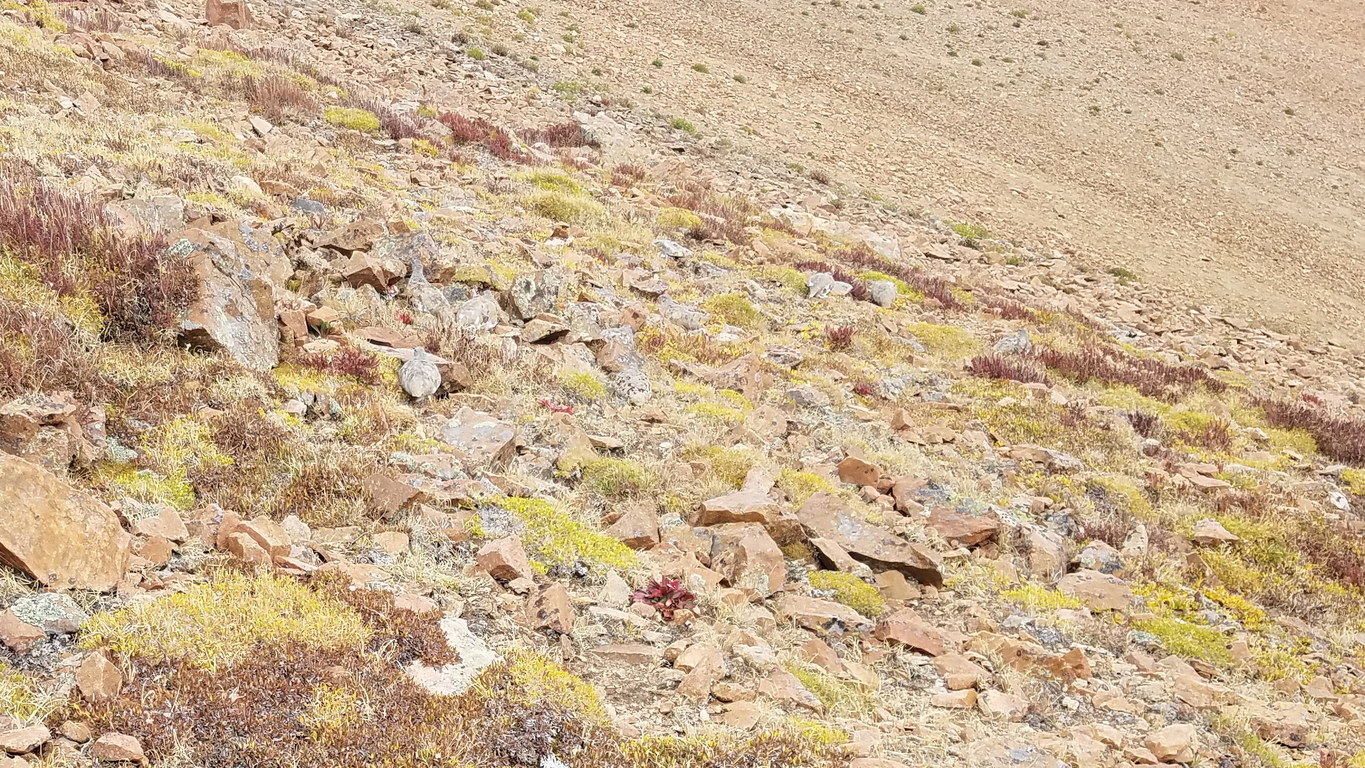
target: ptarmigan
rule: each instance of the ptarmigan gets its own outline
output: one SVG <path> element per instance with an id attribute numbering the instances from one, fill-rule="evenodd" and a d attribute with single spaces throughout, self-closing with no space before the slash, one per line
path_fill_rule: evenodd
<path id="1" fill-rule="evenodd" d="M 429 397 L 436 392 L 441 383 L 441 375 L 433 357 L 427 354 L 424 348 L 416 348 L 411 358 L 402 365 L 398 372 L 398 380 L 403 390 L 414 399 Z"/>

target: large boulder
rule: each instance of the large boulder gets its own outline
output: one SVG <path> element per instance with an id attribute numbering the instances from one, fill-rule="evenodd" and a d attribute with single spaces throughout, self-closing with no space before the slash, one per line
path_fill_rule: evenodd
<path id="1" fill-rule="evenodd" d="M 186 238 L 174 247 L 193 249 L 191 264 L 200 283 L 199 296 L 180 321 L 179 332 L 181 341 L 194 347 L 213 351 L 222 350 L 246 367 L 260 371 L 272 369 L 279 361 L 279 334 L 276 326 L 272 286 L 268 280 L 252 272 L 234 244 L 229 240 L 201 230 L 186 232 Z"/>
<path id="2" fill-rule="evenodd" d="M 122 577 L 129 563 L 131 541 L 114 512 L 101 501 L 75 488 L 36 464 L 0 453 L 0 562 L 29 574 L 45 586 L 106 591 L 112 589 Z"/>
<path id="3" fill-rule="evenodd" d="M 828 539 L 836 543 L 854 558 L 876 568 L 897 570 L 925 584 L 941 586 L 944 580 L 940 569 L 942 557 L 932 550 L 904 540 L 885 530 L 855 516 L 839 496 L 828 492 L 821 492 L 814 495 L 797 511 L 796 516 L 810 536 Z"/>

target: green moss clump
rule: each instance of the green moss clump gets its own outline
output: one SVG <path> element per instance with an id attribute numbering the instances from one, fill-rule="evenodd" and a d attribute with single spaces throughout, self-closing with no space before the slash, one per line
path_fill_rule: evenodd
<path id="1" fill-rule="evenodd" d="M 195 505 L 196 498 L 193 486 L 183 476 L 166 477 L 150 470 L 140 469 L 124 464 L 106 464 L 98 465 L 94 473 L 94 483 L 117 491 L 141 502 L 167 504 L 180 510 L 188 510 Z"/>
<path id="2" fill-rule="evenodd" d="M 580 468 L 583 484 L 603 497 L 610 499 L 623 499 L 639 496 L 647 493 L 658 486 L 658 477 L 651 471 L 635 462 L 623 459 L 599 458 L 583 462 Z"/>
<path id="3" fill-rule="evenodd" d="M 581 563 L 599 576 L 604 576 L 609 569 L 632 569 L 639 563 L 636 554 L 617 539 L 593 530 L 547 500 L 508 497 L 499 501 L 498 505 L 511 513 L 522 526 L 521 535 L 532 557 L 548 568 L 571 568 Z"/>
<path id="4" fill-rule="evenodd" d="M 980 343 L 962 328 L 955 326 L 926 323 L 917 323 L 907 327 L 908 331 L 933 354 L 950 359 L 961 359 L 975 354 L 981 347 Z"/>
<path id="5" fill-rule="evenodd" d="M 978 240 L 990 237 L 990 232 L 983 226 L 977 224 L 960 222 L 954 222 L 949 225 L 950 229 L 961 237 L 968 240 Z"/>
<path id="6" fill-rule="evenodd" d="M 745 478 L 757 460 L 757 455 L 753 450 L 742 447 L 732 447 L 718 451 L 711 459 L 711 470 L 714 475 L 729 486 L 737 489 L 742 486 Z"/>
<path id="7" fill-rule="evenodd" d="M 789 291 L 800 296 L 805 296 L 807 292 L 807 278 L 805 274 L 795 268 L 786 266 L 768 266 L 756 271 L 758 277 L 776 282 L 780 284 Z"/>
<path id="8" fill-rule="evenodd" d="M 875 701 L 869 693 L 856 683 L 838 678 L 822 670 L 809 665 L 789 664 L 786 669 L 800 681 L 802 685 L 824 705 L 826 713 L 833 715 L 860 716 L 872 711 L 876 705 Z"/>
<path id="9" fill-rule="evenodd" d="M 808 577 L 811 587 L 819 590 L 832 591 L 834 600 L 849 607 L 870 618 L 875 618 L 886 610 L 887 604 L 877 588 L 850 573 L 823 570 L 811 572 Z"/>
<path id="10" fill-rule="evenodd" d="M 539 215 L 551 220 L 573 224 L 585 224 L 600 218 L 605 214 L 603 205 L 585 194 L 574 194 L 552 191 L 541 191 L 527 197 L 524 202 L 527 208 Z"/>
<path id="11" fill-rule="evenodd" d="M 741 410 L 717 403 L 697 403 L 690 406 L 685 410 L 688 414 L 710 422 L 726 425 L 738 424 L 744 420 L 744 414 Z"/>
<path id="12" fill-rule="evenodd" d="M 1365 470 L 1355 469 L 1348 469 L 1341 473 L 1340 479 L 1344 485 L 1347 492 L 1357 496 L 1365 497 Z"/>
<path id="13" fill-rule="evenodd" d="M 675 207 L 668 207 L 661 210 L 656 217 L 656 223 L 661 227 L 669 229 L 695 230 L 701 228 L 703 223 L 701 218 L 695 213 L 686 209 Z"/>
<path id="14" fill-rule="evenodd" d="M 362 648 L 371 633 L 353 608 L 321 595 L 292 579 L 272 576 L 253 578 L 238 574 L 226 574 L 211 583 L 195 585 L 184 592 L 141 603 L 113 612 L 97 614 L 83 628 L 82 644 L 88 648 L 108 648 L 117 653 L 152 664 L 179 662 L 210 670 L 233 665 L 261 645 L 299 643 L 314 649 Z"/>
<path id="15" fill-rule="evenodd" d="M 1001 591 L 998 596 L 1004 600 L 1017 604 L 1034 613 L 1047 612 L 1065 609 L 1080 609 L 1084 603 L 1079 599 L 1055 590 L 1031 584 L 1025 584 L 1020 587 Z"/>
<path id="16" fill-rule="evenodd" d="M 1158 617 L 1134 623 L 1135 628 L 1155 636 L 1168 652 L 1187 658 L 1198 659 L 1223 667 L 1232 666 L 1234 659 L 1226 645 L 1227 639 L 1222 633 L 1211 627 L 1189 623 L 1173 617 Z"/>
<path id="17" fill-rule="evenodd" d="M 834 492 L 838 489 L 832 482 L 820 476 L 810 472 L 783 469 L 776 484 L 788 497 L 794 507 L 800 507 L 812 496 L 820 492 Z"/>
<path id="18" fill-rule="evenodd" d="M 606 387 L 594 374 L 587 372 L 564 372 L 558 376 L 560 383 L 567 392 L 579 399 L 590 402 L 600 400 L 606 397 L 608 393 Z"/>
<path id="19" fill-rule="evenodd" d="M 739 328 L 752 329 L 759 327 L 763 319 L 762 315 L 744 295 L 739 293 L 728 293 L 710 297 L 702 304 L 702 308 L 713 315 L 719 321 Z"/>
<path id="20" fill-rule="evenodd" d="M 538 169 L 515 174 L 513 178 L 530 183 L 537 188 L 546 191 L 575 195 L 583 194 L 583 187 L 574 179 L 562 171 L 547 169 Z"/>
<path id="21" fill-rule="evenodd" d="M 356 108 L 330 107 L 325 111 L 324 117 L 328 122 L 341 127 L 367 133 L 377 133 L 381 128 L 381 124 L 377 115 L 367 110 Z"/>

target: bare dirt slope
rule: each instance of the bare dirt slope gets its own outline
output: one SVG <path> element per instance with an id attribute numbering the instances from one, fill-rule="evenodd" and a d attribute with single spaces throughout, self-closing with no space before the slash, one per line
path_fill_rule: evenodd
<path id="1" fill-rule="evenodd" d="M 700 119 L 706 128 L 921 208 L 1077 252 L 1094 267 L 1124 267 L 1192 299 L 1354 346 L 1365 323 L 1365 227 L 1362 223 L 1365 135 L 1365 18 L 1353 2 L 1108 2 L 1065 0 L 1045 4 L 864 2 L 603 0 L 592 3 L 546 2 L 547 18 L 570 26 L 578 60 L 634 91 L 644 103 Z"/>

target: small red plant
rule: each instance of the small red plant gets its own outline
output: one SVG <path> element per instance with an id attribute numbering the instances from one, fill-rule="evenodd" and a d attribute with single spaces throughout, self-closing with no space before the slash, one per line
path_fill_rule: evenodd
<path id="1" fill-rule="evenodd" d="M 411 325 L 415 322 L 413 317 L 408 311 L 400 311 L 395 314 L 397 318 L 403 325 Z"/>
<path id="2" fill-rule="evenodd" d="M 562 413 L 572 415 L 574 412 L 574 407 L 571 405 L 560 405 L 542 397 L 538 402 L 541 406 L 555 413 Z"/>
<path id="3" fill-rule="evenodd" d="M 843 351 L 851 348 L 856 331 L 856 328 L 852 326 L 826 326 L 824 332 L 829 348 L 834 351 Z"/>
<path id="4" fill-rule="evenodd" d="M 675 611 L 692 607 L 695 603 L 695 595 L 686 588 L 678 578 L 664 577 L 650 582 L 645 586 L 632 594 L 632 601 L 652 605 L 667 620 L 671 620 Z"/>
<path id="5" fill-rule="evenodd" d="M 1030 357 L 1016 356 L 1012 357 L 995 354 L 976 356 L 967 364 L 967 370 L 977 377 L 1017 381 L 1023 383 L 1049 383 L 1045 369 Z"/>
<path id="6" fill-rule="evenodd" d="M 854 393 L 862 397 L 872 397 L 876 395 L 876 387 L 872 382 L 865 380 L 858 380 L 853 383 L 852 390 Z"/>
<path id="7" fill-rule="evenodd" d="M 377 358 L 356 348 L 347 346 L 331 356 L 318 353 L 308 353 L 301 357 L 299 363 L 307 367 L 354 378 L 369 384 L 375 384 L 379 382 L 378 363 Z"/>
<path id="8" fill-rule="evenodd" d="M 550 147 L 599 147 L 600 143 L 581 125 L 574 121 L 551 125 L 540 129 L 529 129 L 521 131 L 522 137 L 529 143 L 543 142 Z"/>

